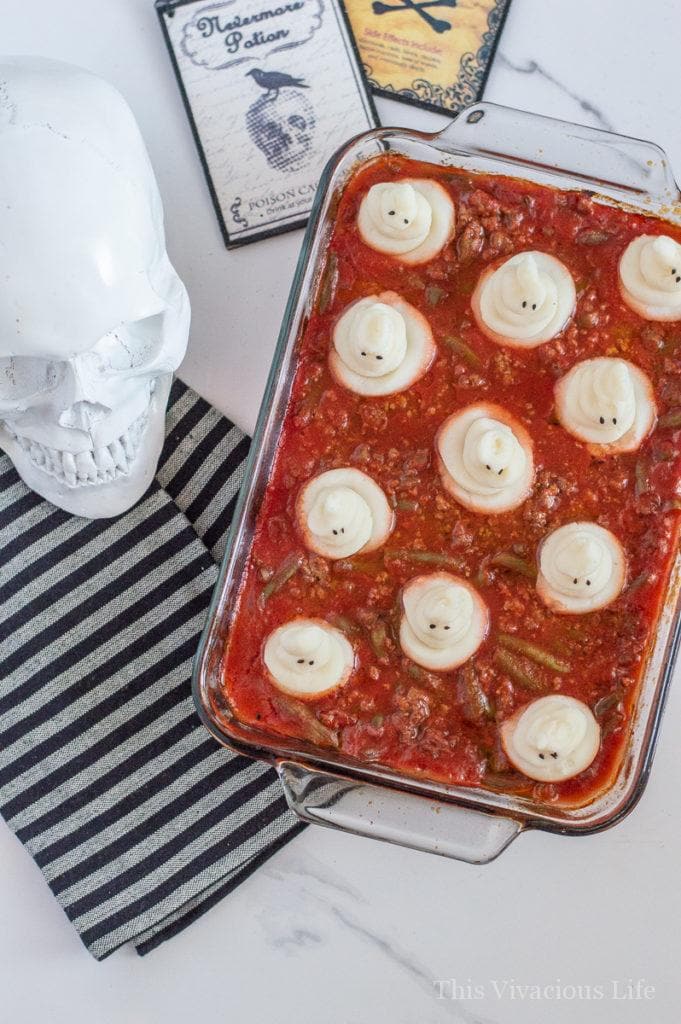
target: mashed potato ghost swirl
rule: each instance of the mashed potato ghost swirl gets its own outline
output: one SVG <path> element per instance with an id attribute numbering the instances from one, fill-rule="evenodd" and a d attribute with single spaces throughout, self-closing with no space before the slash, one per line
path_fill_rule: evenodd
<path id="1" fill-rule="evenodd" d="M 489 269 L 482 274 L 472 298 L 472 308 L 480 329 L 495 342 L 513 347 L 531 348 L 550 340 L 562 331 L 574 312 L 576 297 L 574 281 L 568 269 L 555 257 L 538 251 L 528 251 L 514 255 L 495 269 Z"/>
<path id="2" fill-rule="evenodd" d="M 438 254 L 453 234 L 455 215 L 453 202 L 446 189 L 436 181 L 425 179 L 405 179 L 400 181 L 378 183 L 372 186 L 361 202 L 357 223 L 360 236 L 367 245 L 380 252 L 394 256 L 402 262 L 412 265 L 428 262 Z"/>
<path id="3" fill-rule="evenodd" d="M 620 542 L 610 531 L 592 522 L 572 522 L 556 529 L 545 538 L 540 548 L 537 592 L 544 603 L 556 612 L 570 614 L 584 614 L 607 606 L 617 598 L 623 589 L 626 573 L 626 559 Z"/>
<path id="4" fill-rule="evenodd" d="M 381 396 L 396 393 L 409 387 L 425 374 L 435 358 L 436 348 L 428 321 L 419 311 L 393 292 L 386 292 L 376 296 L 369 296 L 352 303 L 339 318 L 333 332 L 333 343 L 329 353 L 329 368 L 338 384 L 358 394 L 366 396 Z"/>
<path id="5" fill-rule="evenodd" d="M 405 655 L 424 668 L 434 671 L 448 671 L 463 663 L 475 653 L 487 633 L 489 617 L 487 607 L 473 587 L 464 579 L 442 572 L 413 578 L 405 587 L 402 594 L 403 614 L 400 626 L 400 644 Z"/>
<path id="6" fill-rule="evenodd" d="M 436 437 L 436 451 L 443 485 L 456 500 L 473 511 L 481 513 L 501 513 L 519 506 L 529 494 L 534 477 L 533 447 L 528 432 L 504 409 L 491 403 L 480 402 L 453 413 L 441 426 Z"/>
<path id="7" fill-rule="evenodd" d="M 622 254 L 619 265 L 620 292 L 627 305 L 644 319 L 658 321 L 681 321 L 681 244 L 668 236 L 657 236 L 643 235 L 632 240 Z"/>
<path id="8" fill-rule="evenodd" d="M 356 468 L 347 467 L 326 471 L 313 478 L 301 489 L 296 504 L 298 526 L 305 543 L 309 549 L 325 557 L 333 559 L 346 558 L 360 551 L 371 551 L 383 544 L 393 530 L 394 515 L 382 490 L 371 477 Z"/>
<path id="9" fill-rule="evenodd" d="M 587 443 L 595 455 L 612 454 L 636 450 L 653 427 L 657 413 L 652 385 L 646 375 L 632 363 L 619 358 L 601 357 L 578 362 L 557 384 L 555 390 L 557 416 L 561 424 L 570 434 Z"/>
<path id="10" fill-rule="evenodd" d="M 354 652 L 352 646 L 343 633 L 323 620 L 299 618 L 287 623 L 274 630 L 266 639 L 263 650 L 263 659 L 271 680 L 276 687 L 287 693 L 304 699 L 318 697 L 344 684 L 349 677 L 354 666 Z"/>
<path id="11" fill-rule="evenodd" d="M 581 701 L 567 695 L 553 694 L 535 700 L 521 708 L 501 725 L 501 740 L 507 756 L 515 768 L 530 778 L 543 782 L 558 782 L 574 777 L 590 766 L 599 750 L 601 734 L 600 727 L 589 707 Z"/>

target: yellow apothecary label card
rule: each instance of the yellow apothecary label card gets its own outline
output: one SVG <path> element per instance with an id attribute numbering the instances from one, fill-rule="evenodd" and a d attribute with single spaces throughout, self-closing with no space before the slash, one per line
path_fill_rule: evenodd
<path id="1" fill-rule="evenodd" d="M 345 0 L 345 5 L 369 83 L 374 92 L 392 98 L 440 110 L 457 111 L 480 97 L 510 0 L 369 0 Z"/>

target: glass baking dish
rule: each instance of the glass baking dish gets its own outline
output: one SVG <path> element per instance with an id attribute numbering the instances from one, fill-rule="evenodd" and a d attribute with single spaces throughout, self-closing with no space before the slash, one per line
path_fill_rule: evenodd
<path id="1" fill-rule="evenodd" d="M 490 862 L 523 830 L 534 828 L 566 835 L 589 834 L 614 824 L 634 807 L 647 780 L 681 632 L 680 563 L 678 551 L 652 649 L 647 652 L 638 703 L 621 769 L 612 787 L 584 807 L 539 806 L 528 798 L 419 780 L 295 740 L 263 732 L 240 723 L 227 702 L 222 684 L 222 661 L 234 607 L 258 512 L 273 461 L 293 379 L 296 344 L 315 296 L 338 197 L 355 168 L 382 153 L 392 152 L 436 164 L 513 176 L 566 189 L 590 189 L 599 201 L 618 204 L 681 223 L 681 197 L 663 150 L 650 143 L 483 102 L 467 108 L 438 135 L 399 129 L 376 129 L 354 139 L 337 153 L 324 171 L 296 270 L 225 555 L 195 663 L 192 689 L 199 715 L 210 732 L 223 745 L 276 766 L 290 807 L 304 820 L 475 863 Z"/>

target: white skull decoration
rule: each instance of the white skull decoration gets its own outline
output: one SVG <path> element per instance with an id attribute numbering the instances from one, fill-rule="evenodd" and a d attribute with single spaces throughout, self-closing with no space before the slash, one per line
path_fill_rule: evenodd
<path id="1" fill-rule="evenodd" d="M 107 82 L 81 69 L 37 58 L 0 58 L 0 447 L 7 452 L 26 485 L 56 505 L 77 515 L 98 518 L 122 514 L 142 496 L 153 478 L 163 442 L 165 410 L 172 377 L 186 350 L 190 313 L 187 292 L 166 255 L 161 202 L 151 165 L 134 116 L 120 94 Z"/>

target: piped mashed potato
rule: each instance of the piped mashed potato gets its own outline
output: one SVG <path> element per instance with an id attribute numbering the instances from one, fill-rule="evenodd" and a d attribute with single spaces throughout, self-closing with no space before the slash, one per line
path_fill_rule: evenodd
<path id="1" fill-rule="evenodd" d="M 405 390 L 422 377 L 432 364 L 437 352 L 430 325 L 420 312 L 394 292 L 385 292 L 379 295 L 366 297 L 353 303 L 344 311 L 335 325 L 329 357 L 329 368 L 338 384 L 356 393 L 367 397 L 388 395 Z"/>
<path id="2" fill-rule="evenodd" d="M 589 445 L 594 454 L 614 454 L 636 450 L 654 426 L 658 413 L 651 383 L 643 371 L 628 361 L 619 358 L 601 357 L 583 361 L 575 365 L 557 384 L 555 390 L 557 416 L 561 424 L 570 434 Z"/>
<path id="3" fill-rule="evenodd" d="M 550 340 L 562 331 L 574 313 L 576 298 L 574 281 L 567 267 L 551 255 L 537 251 L 526 251 L 514 255 L 496 268 L 484 271 L 479 280 L 472 298 L 472 309 L 479 327 L 491 340 L 503 345 L 522 348 L 532 348 Z"/>
<path id="4" fill-rule="evenodd" d="M 560 782 L 579 774 L 591 765 L 600 747 L 600 727 L 589 707 L 581 701 L 566 695 L 553 694 L 538 699 L 520 709 L 501 725 L 502 744 L 509 759 L 515 768 L 528 777 L 541 782 Z"/>
<path id="5" fill-rule="evenodd" d="M 399 640 L 404 654 L 420 666 L 433 671 L 449 671 L 460 665 L 473 655 L 484 639 L 488 629 L 489 616 L 488 609 L 475 589 L 465 579 L 441 572 L 413 578 L 405 587 L 402 594 L 403 613 L 400 626 Z"/>
<path id="6" fill-rule="evenodd" d="M 619 266 L 619 278 L 621 295 L 628 306 L 644 319 L 656 321 L 681 321 L 681 244 L 668 236 L 642 235 L 632 240 L 621 255 Z"/>
<path id="7" fill-rule="evenodd" d="M 372 186 L 361 202 L 358 218 L 358 230 L 365 244 L 382 253 L 394 256 L 402 262 L 412 265 L 428 262 L 434 259 L 453 235 L 455 223 L 454 204 L 446 189 L 437 182 L 425 179 L 405 179 L 400 181 L 378 183 Z"/>
<path id="8" fill-rule="evenodd" d="M 352 646 L 344 634 L 321 619 L 298 618 L 275 629 L 266 639 L 263 651 L 263 659 L 271 680 L 276 687 L 286 693 L 303 699 L 319 697 L 344 684 L 348 679 L 354 666 L 354 652 Z"/>
<path id="9" fill-rule="evenodd" d="M 296 504 L 298 525 L 306 546 L 318 554 L 331 559 L 346 558 L 361 551 L 373 550 L 385 543 L 394 526 L 394 514 L 381 487 L 368 475 L 353 467 L 345 467 L 324 472 L 313 478 L 301 489 Z"/>
<path id="10" fill-rule="evenodd" d="M 502 407 L 482 401 L 453 414 L 441 426 L 436 436 L 436 449 L 442 482 L 447 491 L 464 506 L 478 513 L 501 513 L 515 508 L 525 500 L 531 489 L 534 477 L 533 446 L 528 432 Z"/>
<path id="11" fill-rule="evenodd" d="M 623 590 L 626 574 L 626 558 L 620 542 L 610 531 L 592 522 L 573 522 L 558 528 L 547 535 L 540 547 L 537 592 L 544 603 L 555 611 L 570 614 L 583 614 L 605 607 L 613 602 Z"/>

